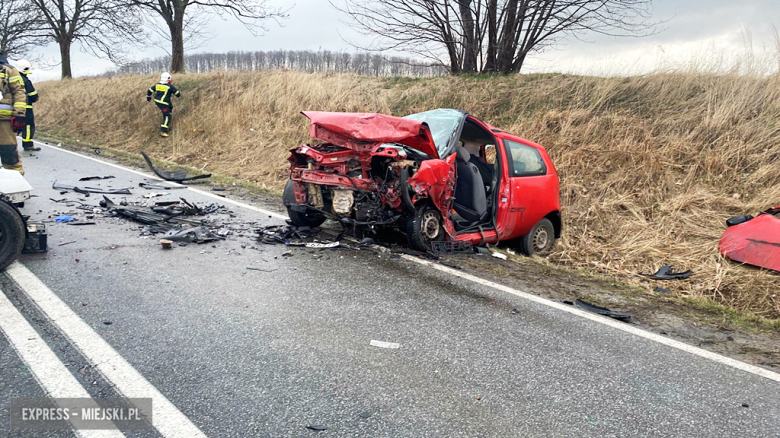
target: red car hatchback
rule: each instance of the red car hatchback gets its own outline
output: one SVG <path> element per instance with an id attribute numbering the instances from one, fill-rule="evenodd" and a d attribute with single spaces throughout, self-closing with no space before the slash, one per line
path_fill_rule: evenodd
<path id="1" fill-rule="evenodd" d="M 558 175 L 550 158 L 542 146 L 495 128 L 462 111 L 450 109 L 437 109 L 401 118 L 371 113 L 303 112 L 311 121 L 310 136 L 325 142 L 291 149 L 289 179 L 284 191 L 283 201 L 294 224 L 300 226 L 317 226 L 329 218 L 350 226 L 379 227 L 396 227 L 405 232 L 412 247 L 425 251 L 430 251 L 435 240 L 469 241 L 476 245 L 513 239 L 523 254 L 542 254 L 549 251 L 562 228 Z"/>

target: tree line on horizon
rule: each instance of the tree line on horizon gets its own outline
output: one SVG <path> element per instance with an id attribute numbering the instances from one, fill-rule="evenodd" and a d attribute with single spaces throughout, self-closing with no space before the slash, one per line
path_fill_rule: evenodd
<path id="1" fill-rule="evenodd" d="M 330 0 L 329 4 L 343 14 L 346 24 L 362 36 L 352 46 L 371 55 L 358 54 L 347 57 L 338 53 L 326 59 L 313 52 L 279 52 L 285 56 L 257 59 L 257 54 L 240 60 L 229 55 L 197 55 L 189 62 L 185 56 L 185 47 L 192 49 L 213 35 L 208 26 L 215 16 L 231 17 L 242 23 L 250 33 L 257 36 L 268 30 L 266 23 L 286 20 L 292 7 L 281 0 L 0 0 L 0 51 L 17 59 L 49 44 L 58 44 L 62 79 L 72 78 L 71 52 L 75 44 L 85 52 L 113 62 L 123 69 L 132 69 L 131 48 L 162 47 L 168 52 L 166 71 L 183 74 L 191 64 L 196 71 L 211 67 L 213 57 L 225 56 L 219 62 L 243 69 L 288 64 L 285 68 L 312 70 L 319 68 L 345 68 L 361 74 L 383 75 L 390 71 L 417 72 L 414 65 L 440 66 L 450 74 L 499 73 L 519 73 L 528 57 L 552 47 L 564 38 L 595 34 L 619 36 L 641 36 L 656 33 L 658 23 L 649 21 L 654 0 Z M 427 62 L 422 63 L 388 59 L 380 53 L 404 53 Z"/>
<path id="2" fill-rule="evenodd" d="M 319 51 L 293 50 L 276 50 L 274 51 L 235 51 L 224 53 L 202 53 L 186 55 L 184 67 L 188 73 L 205 73 L 217 71 L 264 71 L 285 69 L 313 73 L 350 73 L 362 75 L 382 77 L 397 76 L 428 77 L 448 75 L 448 69 L 440 64 L 421 62 L 411 58 L 397 56 L 385 57 L 377 54 L 338 52 L 323 50 Z M 114 74 L 151 74 L 166 70 L 172 61 L 169 55 L 125 64 L 116 70 Z"/>

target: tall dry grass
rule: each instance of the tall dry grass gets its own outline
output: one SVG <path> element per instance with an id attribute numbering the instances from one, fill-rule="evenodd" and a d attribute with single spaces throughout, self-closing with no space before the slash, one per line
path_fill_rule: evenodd
<path id="1" fill-rule="evenodd" d="M 144 92 L 156 80 L 151 77 L 123 77 L 106 80 L 79 80 L 41 84 L 41 101 L 36 107 L 41 130 L 133 152 L 143 149 L 157 157 L 210 170 L 276 188 L 284 184 L 287 149 L 308 140 L 306 119 L 298 114 L 301 110 L 374 111 L 400 115 L 441 107 L 462 108 L 492 124 L 546 145 L 561 175 L 565 231 L 552 257 L 553 261 L 638 282 L 635 273 L 654 271 L 664 263 L 696 272 L 690 280 L 669 284 L 678 294 L 712 298 L 728 306 L 773 318 L 780 317 L 780 276 L 727 261 L 718 255 L 717 244 L 727 217 L 755 212 L 780 204 L 780 77 L 731 74 L 672 73 L 626 78 L 601 78 L 565 75 L 523 75 L 492 77 L 400 78 L 378 79 L 346 75 L 316 75 L 288 72 L 187 75 L 175 79 L 184 96 L 175 101 L 173 136 L 165 140 L 158 138 L 159 112 L 153 105 L 145 103 Z"/>

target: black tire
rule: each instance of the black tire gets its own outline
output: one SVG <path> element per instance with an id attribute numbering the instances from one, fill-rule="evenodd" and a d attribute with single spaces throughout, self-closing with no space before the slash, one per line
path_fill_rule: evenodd
<path id="1" fill-rule="evenodd" d="M 304 213 L 295 211 L 290 208 L 290 206 L 296 204 L 296 203 L 292 180 L 288 180 L 284 189 L 283 196 L 283 202 L 286 208 L 291 221 L 295 225 L 301 227 L 316 227 L 325 222 L 326 217 L 319 213 L 313 211 Z"/>
<path id="2" fill-rule="evenodd" d="M 9 265 L 17 258 L 23 249 L 26 236 L 26 230 L 24 222 L 18 212 L 10 205 L 3 201 L 0 201 L 0 270 L 4 270 Z"/>
<path id="3" fill-rule="evenodd" d="M 548 218 L 543 218 L 537 223 L 527 235 L 520 238 L 520 245 L 519 249 L 521 253 L 527 256 L 539 255 L 542 256 L 548 254 L 555 242 L 555 231 L 552 223 Z"/>
<path id="4" fill-rule="evenodd" d="M 406 234 L 411 248 L 421 251 L 432 252 L 432 241 L 443 241 L 445 237 L 445 231 L 443 227 L 443 221 L 440 212 L 429 204 L 425 203 L 416 208 L 413 215 L 408 217 L 406 225 Z"/>

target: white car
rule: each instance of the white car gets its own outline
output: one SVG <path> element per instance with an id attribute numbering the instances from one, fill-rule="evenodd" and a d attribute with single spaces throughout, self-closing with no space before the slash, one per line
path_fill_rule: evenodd
<path id="1" fill-rule="evenodd" d="M 30 237 L 34 237 L 40 235 L 42 227 L 33 225 L 30 231 L 26 218 L 21 214 L 18 207 L 23 205 L 25 201 L 29 199 L 32 187 L 19 172 L 0 168 L 0 269 L 4 269 L 15 260 L 25 247 L 26 240 Z M 39 250 L 45 251 L 45 238 L 34 244 Z M 43 242 L 43 249 L 37 244 Z"/>

